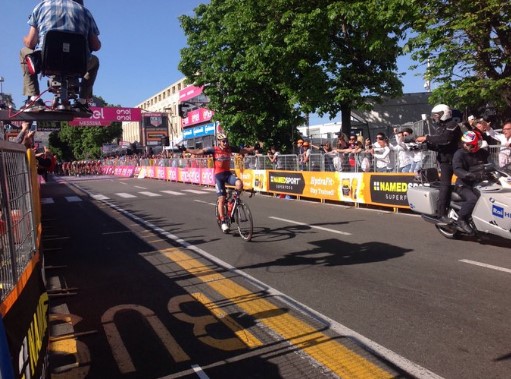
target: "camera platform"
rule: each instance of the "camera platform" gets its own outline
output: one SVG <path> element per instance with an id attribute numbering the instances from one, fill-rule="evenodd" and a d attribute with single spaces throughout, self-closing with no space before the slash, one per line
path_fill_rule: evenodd
<path id="1" fill-rule="evenodd" d="M 75 111 L 73 110 L 56 110 L 48 109 L 40 111 L 23 111 L 11 109 L 5 110 L 0 110 L 0 121 L 71 121 L 76 118 L 89 118 L 93 115 L 91 113 Z"/>

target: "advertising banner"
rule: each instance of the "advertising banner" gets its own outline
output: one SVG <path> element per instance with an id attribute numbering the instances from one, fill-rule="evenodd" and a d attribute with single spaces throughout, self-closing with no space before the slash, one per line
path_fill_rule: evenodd
<path id="1" fill-rule="evenodd" d="M 165 180 L 166 178 L 166 168 L 164 167 L 160 167 L 160 166 L 156 168 L 156 178 L 161 180 Z"/>
<path id="2" fill-rule="evenodd" d="M 281 193 L 294 194 L 292 195 L 302 196 L 305 187 L 304 172 L 276 171 L 269 171 L 268 176 L 268 189 L 270 192 Z"/>
<path id="3" fill-rule="evenodd" d="M 305 186 L 302 195 L 307 197 L 324 199 L 328 200 L 339 201 L 339 197 L 340 179 L 339 175 L 333 175 L 329 172 L 304 172 L 303 174 L 305 182 Z"/>
<path id="4" fill-rule="evenodd" d="M 173 181 L 177 181 L 178 179 L 178 168 L 176 167 L 166 167 L 166 180 Z"/>
<path id="5" fill-rule="evenodd" d="M 48 296 L 43 282 L 41 262 L 34 257 L 34 265 L 29 265 L 28 270 L 33 270 L 27 274 L 27 282 L 20 293 L 12 292 L 10 296 L 16 296 L 10 308 L 3 317 L 3 322 L 7 338 L 15 378 L 42 378 L 47 370 L 47 358 L 49 338 L 48 317 Z"/>
<path id="6" fill-rule="evenodd" d="M 116 176 L 127 177 L 132 177 L 134 172 L 135 167 L 133 166 L 116 166 L 114 171 L 114 175 Z"/>
<path id="7" fill-rule="evenodd" d="M 71 126 L 109 126 L 113 122 L 141 121 L 141 117 L 142 113 L 140 108 L 131 108 L 109 107 L 90 107 L 94 114 L 89 118 L 76 118 L 68 123 Z"/>
<path id="8" fill-rule="evenodd" d="M 236 169 L 236 174 L 242 181 L 245 189 L 253 188 L 257 191 L 334 201 L 384 206 L 408 209 L 407 190 L 410 186 L 416 186 L 413 173 L 407 174 L 385 173 L 353 173 L 325 172 L 256 170 L 246 169 L 242 170 Z M 180 182 L 215 186 L 213 168 L 188 168 L 145 166 L 143 176 Z M 115 174 L 124 176 L 128 172 L 123 168 L 116 168 Z M 128 174 L 133 175 L 134 170 L 132 166 Z"/>
<path id="9" fill-rule="evenodd" d="M 191 85 L 185 88 L 179 92 L 179 102 L 185 102 L 183 101 L 189 100 L 198 96 L 202 93 L 203 89 L 202 85 L 201 87 L 199 87 Z"/>
<path id="10" fill-rule="evenodd" d="M 182 123 L 183 127 L 185 127 L 202 123 L 206 122 L 211 120 L 214 114 L 214 112 L 208 109 L 204 108 L 201 108 L 188 112 L 186 117 L 182 118 Z"/>
<path id="11" fill-rule="evenodd" d="M 214 186 L 215 184 L 214 173 L 214 169 L 212 168 L 202 168 L 201 171 L 201 184 L 204 185 L 209 185 Z"/>
<path id="12" fill-rule="evenodd" d="M 369 202 L 372 204 L 409 208 L 407 197 L 407 190 L 409 186 L 417 185 L 414 181 L 414 174 L 402 174 L 398 175 L 394 174 L 378 174 L 373 173 L 369 174 L 365 174 L 369 177 L 368 185 L 369 193 Z"/>

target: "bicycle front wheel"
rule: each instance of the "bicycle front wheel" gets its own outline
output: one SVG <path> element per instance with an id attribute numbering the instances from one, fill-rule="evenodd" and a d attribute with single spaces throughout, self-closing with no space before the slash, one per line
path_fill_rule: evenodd
<path id="1" fill-rule="evenodd" d="M 249 207 L 244 203 L 240 203 L 237 207 L 235 214 L 235 222 L 236 222 L 239 234 L 244 241 L 250 241 L 253 235 L 253 221 L 251 212 Z"/>

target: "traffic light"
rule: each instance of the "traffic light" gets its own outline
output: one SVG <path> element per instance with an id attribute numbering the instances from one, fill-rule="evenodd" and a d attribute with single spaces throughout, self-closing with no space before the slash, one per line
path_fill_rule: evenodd
<path id="1" fill-rule="evenodd" d="M 161 138 L 161 142 L 162 146 L 169 146 L 170 144 L 169 137 L 167 136 L 165 136 Z"/>

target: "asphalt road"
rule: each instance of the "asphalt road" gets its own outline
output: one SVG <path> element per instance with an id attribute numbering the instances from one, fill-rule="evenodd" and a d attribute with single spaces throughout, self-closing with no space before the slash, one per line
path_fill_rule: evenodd
<path id="1" fill-rule="evenodd" d="M 254 215 L 255 233 L 252 242 L 246 243 L 233 233 L 223 236 L 214 221 L 215 194 L 208 188 L 164 181 L 105 177 L 60 179 L 42 186 L 43 242 L 50 288 L 54 321 L 53 370 L 85 373 L 89 378 L 230 377 L 259 378 L 336 377 L 508 378 L 511 371 L 511 306 L 511 244 L 507 242 L 450 241 L 442 237 L 433 226 L 412 215 L 277 198 L 261 195 L 246 200 Z M 76 337 L 73 347 L 66 346 L 66 334 Z M 312 340 L 300 340 L 307 334 Z"/>

